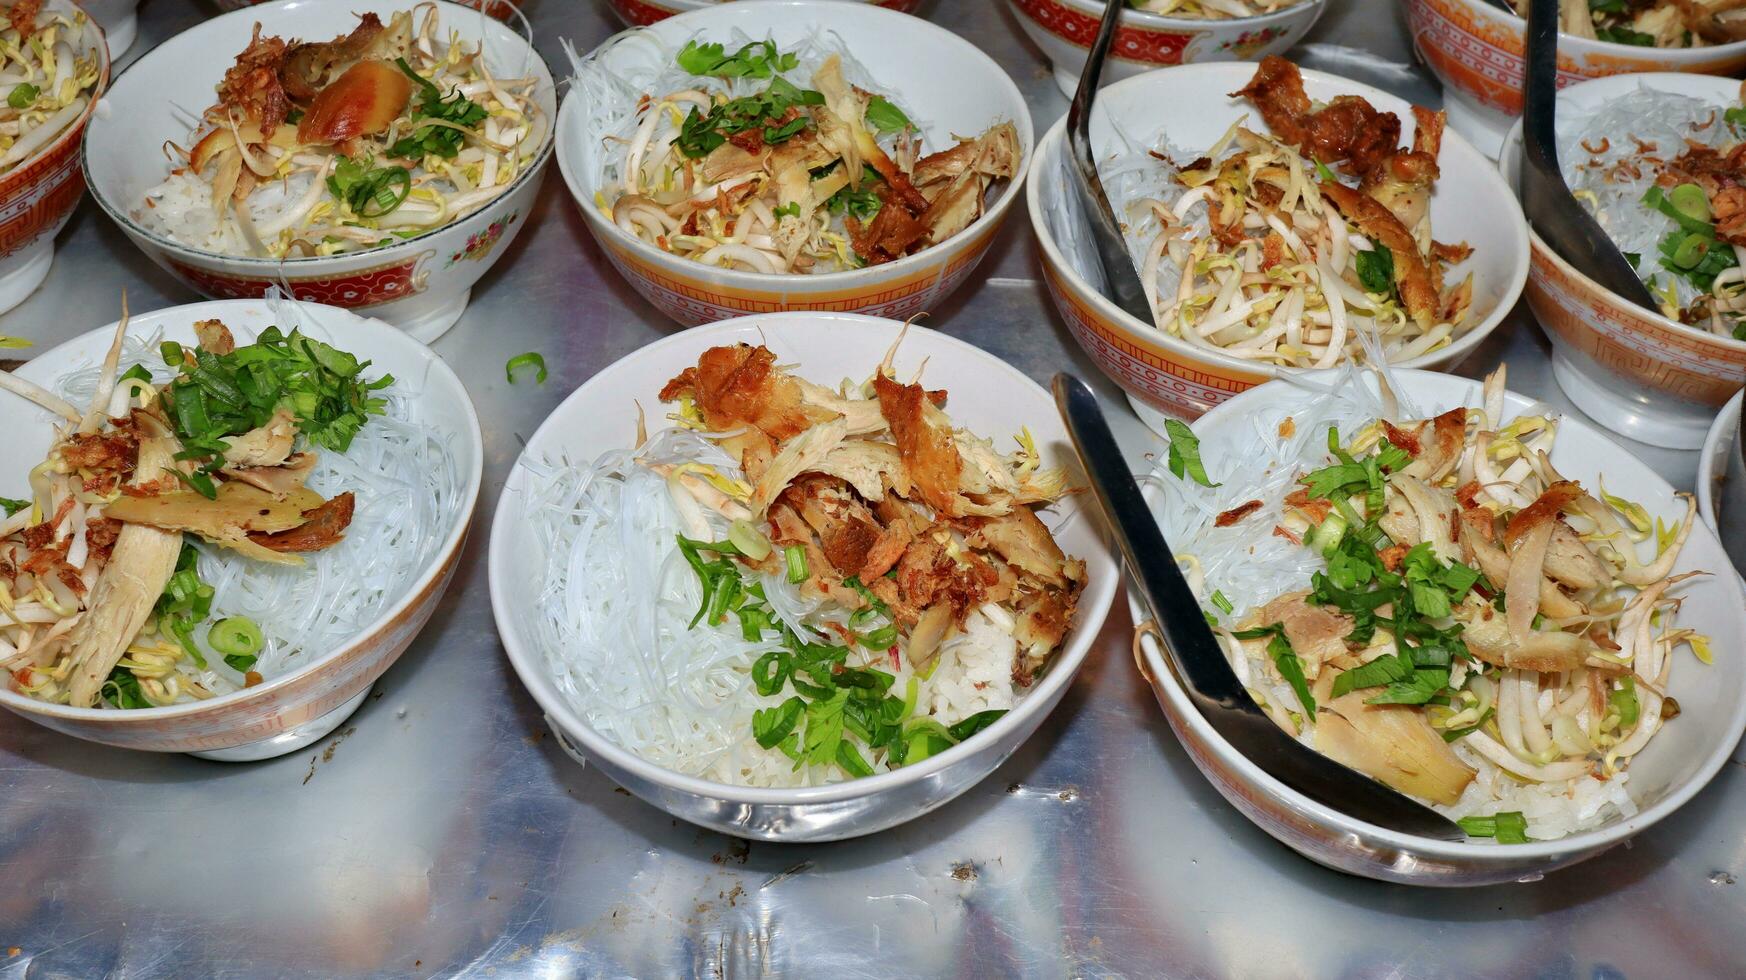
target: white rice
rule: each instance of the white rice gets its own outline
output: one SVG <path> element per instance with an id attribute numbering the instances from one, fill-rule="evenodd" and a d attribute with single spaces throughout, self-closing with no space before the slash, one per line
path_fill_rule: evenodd
<path id="1" fill-rule="evenodd" d="M 1688 141 L 1721 148 L 1740 142 L 1741 134 L 1723 120 L 1724 105 L 1644 86 L 1614 100 L 1585 120 L 1573 120 L 1568 130 L 1561 124 L 1559 153 L 1566 180 L 1573 191 L 1592 193 L 1596 200 L 1588 203 L 1596 218 L 1622 252 L 1640 255 L 1638 273 L 1647 280 L 1653 274 L 1658 284 L 1673 280 L 1682 309 L 1702 294 L 1681 275 L 1673 274 L 1663 262 L 1658 244 L 1677 227 L 1673 219 L 1642 203 L 1643 194 L 1654 184 L 1661 169 L 1649 163 L 1638 167 L 1636 177 L 1614 171 L 1619 162 L 1649 156 L 1670 160 L 1684 153 Z"/>
<path id="2" fill-rule="evenodd" d="M 253 251 L 243 236 L 236 221 L 228 216 L 222 223 L 212 205 L 212 185 L 198 176 L 184 172 L 171 175 L 165 181 L 145 192 L 146 204 L 133 212 L 133 218 L 148 229 L 189 246 L 228 255 L 253 255 Z M 314 178 L 314 173 L 300 173 L 282 180 L 262 183 L 245 201 L 252 221 L 257 226 L 271 222 L 302 199 Z"/>
<path id="3" fill-rule="evenodd" d="M 1290 412 L 1274 404 L 1251 413 L 1247 441 L 1221 440 L 1221 446 L 1244 445 L 1244 452 L 1227 452 L 1206 444 L 1203 461 L 1210 480 L 1223 485 L 1211 489 L 1175 477 L 1160 463 L 1144 478 L 1161 491 L 1153 496 L 1154 510 L 1203 606 L 1229 628 L 1238 624 L 1254 609 L 1281 594 L 1306 588 L 1312 572 L 1324 569 L 1325 561 L 1311 550 L 1272 533 L 1285 519 L 1283 500 L 1302 474 L 1327 464 L 1327 427 L 1337 425 L 1344 441 L 1380 417 L 1410 419 L 1428 416 L 1403 397 L 1395 411 L 1387 411 L 1367 381 L 1368 370 L 1348 365 L 1323 383 L 1301 375 L 1286 376 L 1284 382 L 1314 393 L 1314 397 L 1294 401 Z M 1454 805 L 1435 807 L 1450 818 L 1518 810 L 1526 816 L 1530 838 L 1546 841 L 1591 828 L 1637 811 L 1625 788 L 1629 774 L 1620 772 L 1607 782 L 1588 776 L 1562 783 L 1523 784 L 1458 741 L 1454 751 L 1478 775 Z M 1276 704 L 1296 706 L 1296 695 L 1265 655 L 1232 656 L 1232 665 L 1242 682 Z M 1216 527 L 1213 520 L 1220 513 L 1257 498 L 1263 505 L 1254 515 L 1229 527 Z M 1230 614 L 1219 613 L 1209 599 L 1219 590 L 1234 606 Z M 1313 729 L 1306 725 L 1298 739 L 1313 748 Z M 1522 414 L 1557 415 L 1550 408 L 1535 405 Z M 1289 416 L 1292 434 L 1282 437 L 1279 427 Z M 1439 411 L 1453 406 L 1421 406 Z"/>
<path id="4" fill-rule="evenodd" d="M 847 777 L 837 766 L 799 766 L 778 749 L 763 749 L 751 735 L 754 712 L 779 705 L 795 692 L 788 686 L 770 696 L 759 695 L 749 673 L 758 657 L 781 646 L 774 634 L 749 643 L 731 614 L 722 625 L 689 625 L 702 600 L 702 586 L 674 543 L 678 534 L 701 538 L 669 494 L 665 478 L 644 464 L 704 462 L 735 478 L 739 468 L 715 444 L 680 428 L 657 433 L 640 453 L 626 449 L 604 453 L 589 466 L 553 459 L 530 464 L 526 509 L 539 614 L 533 629 L 558 688 L 583 720 L 604 738 L 665 769 L 722 783 L 763 787 L 796 787 L 838 782 Z M 1017 655 L 1010 614 L 991 604 L 968 617 L 966 631 L 946 643 L 931 677 L 918 683 L 917 711 L 948 726 L 982 710 L 1011 708 L 1017 701 L 1011 678 Z M 801 635 L 824 643 L 823 623 L 847 621 L 846 612 L 805 596 L 782 576 L 764 576 L 761 582 L 775 615 Z M 904 655 L 895 667 L 889 656 L 856 649 L 849 654 L 849 666 L 874 668 L 896 676 L 888 695 L 902 697 L 913 674 Z M 700 508 L 690 516 L 707 523 L 709 541 L 726 538 L 729 523 L 717 513 Z M 862 748 L 875 773 L 889 769 Z"/>
<path id="5" fill-rule="evenodd" d="M 406 592 L 435 555 L 455 522 L 463 494 L 449 443 L 422 423 L 416 379 L 397 378 L 394 385 L 377 394 L 389 401 L 382 415 L 370 417 L 344 455 L 316 446 L 317 462 L 306 485 L 327 497 L 351 490 L 356 496 L 354 518 L 342 541 L 329 549 L 303 555 L 303 567 L 269 564 L 193 538 L 200 553 L 199 575 L 215 589 L 210 620 L 195 631 L 195 641 L 211 654 L 206 635 L 210 625 L 228 616 L 247 616 L 261 628 L 265 642 L 254 669 L 270 680 L 327 655 L 358 636 Z M 147 367 L 159 385 L 174 377 L 158 352 L 159 335 L 127 338 L 120 363 L 123 371 L 135 363 Z M 86 404 L 95 388 L 100 367 L 93 365 L 59 378 L 53 388 L 78 407 Z M 202 681 L 223 691 L 243 686 L 244 677 L 210 654 Z M 235 330 L 239 345 L 249 343 L 242 330 Z M 288 333 L 296 321 L 288 317 L 281 328 Z M 379 376 L 381 369 L 366 369 L 366 376 Z"/>

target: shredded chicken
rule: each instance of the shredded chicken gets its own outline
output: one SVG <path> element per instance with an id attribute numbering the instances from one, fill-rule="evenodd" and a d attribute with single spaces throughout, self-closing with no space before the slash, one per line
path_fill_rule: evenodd
<path id="1" fill-rule="evenodd" d="M 855 610 L 877 600 L 908 635 L 911 660 L 921 670 L 971 613 L 992 603 L 1008 610 L 1019 649 L 1012 676 L 1021 685 L 1030 683 L 1068 633 L 1085 576 L 1084 562 L 1066 556 L 1034 510 L 1067 492 L 1058 471 L 1041 471 L 1028 451 L 1005 458 L 972 434 L 956 428 L 944 411 L 945 393 L 898 381 L 889 371 L 889 358 L 862 392 L 831 392 L 790 375 L 766 348 L 738 345 L 710 349 L 662 389 L 662 400 L 681 402 L 681 419 L 712 433 L 723 448 L 739 454 L 751 489 L 740 500 L 714 499 L 705 504 L 721 510 L 742 504 L 763 521 L 773 544 L 802 549 L 809 570 L 805 589 Z M 968 154 L 952 166 L 975 167 Z"/>

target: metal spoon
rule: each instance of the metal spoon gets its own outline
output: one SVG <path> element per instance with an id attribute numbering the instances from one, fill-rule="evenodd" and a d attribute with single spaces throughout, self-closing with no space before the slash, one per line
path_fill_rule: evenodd
<path id="1" fill-rule="evenodd" d="M 1447 841 L 1463 841 L 1467 836 L 1457 825 L 1430 808 L 1316 752 L 1285 733 L 1265 715 L 1240 682 L 1210 628 L 1115 441 L 1093 392 L 1075 376 L 1060 372 L 1052 383 L 1057 405 L 1130 570 L 1161 633 L 1166 652 L 1200 713 L 1226 741 L 1262 770 L 1305 797 L 1373 825 L 1398 832 Z"/>
<path id="2" fill-rule="evenodd" d="M 1096 96 L 1106 54 L 1112 41 L 1118 20 L 1126 5 L 1124 0 L 1108 0 L 1099 31 L 1088 52 L 1079 82 L 1069 108 L 1066 130 L 1070 165 L 1070 178 L 1092 230 L 1097 255 L 1113 301 L 1126 312 L 1145 323 L 1153 322 L 1153 315 L 1116 217 L 1102 185 L 1090 144 L 1089 127 L 1092 104 Z"/>
<path id="3" fill-rule="evenodd" d="M 1519 177 L 1524 208 L 1532 226 L 1547 244 L 1584 274 L 1619 297 L 1657 313 L 1659 309 L 1633 267 L 1593 217 L 1573 197 L 1559 167 L 1555 129 L 1558 22 L 1558 4 L 1549 0 L 1530 4 L 1527 20 L 1527 52 L 1525 72 L 1524 151 Z"/>

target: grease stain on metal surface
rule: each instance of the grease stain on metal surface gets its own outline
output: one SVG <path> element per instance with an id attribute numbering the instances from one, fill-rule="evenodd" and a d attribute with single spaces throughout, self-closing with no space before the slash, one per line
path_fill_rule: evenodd
<path id="1" fill-rule="evenodd" d="M 734 862 L 743 865 L 749 860 L 750 842 L 739 839 L 732 839 L 725 853 L 717 852 L 711 855 L 711 862 L 719 865 Z"/>
<path id="2" fill-rule="evenodd" d="M 309 769 L 302 781 L 302 785 L 307 785 L 315 774 L 317 765 L 331 762 L 339 745 L 357 731 L 355 725 L 347 728 L 332 739 L 321 753 L 311 757 Z"/>

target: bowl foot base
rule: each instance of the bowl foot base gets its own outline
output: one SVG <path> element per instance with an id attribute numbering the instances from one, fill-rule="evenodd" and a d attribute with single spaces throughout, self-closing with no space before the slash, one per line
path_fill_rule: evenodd
<path id="1" fill-rule="evenodd" d="M 1057 86 L 1064 95 L 1071 99 L 1077 89 L 1079 77 L 1078 72 L 1069 72 L 1060 68 L 1054 68 L 1052 73 Z"/>
<path id="2" fill-rule="evenodd" d="M 364 309 L 353 311 L 365 315 L 374 315 L 398 328 L 414 339 L 426 345 L 433 343 L 451 329 L 464 313 L 470 300 L 471 289 L 437 304 L 428 304 L 417 298 L 399 301 L 380 312 Z"/>
<path id="3" fill-rule="evenodd" d="M 1497 160 L 1514 120 L 1500 115 L 1492 110 L 1479 108 L 1452 94 L 1445 102 L 1448 124 L 1490 159 Z"/>
<path id="4" fill-rule="evenodd" d="M 1147 429 L 1159 437 L 1168 440 L 1169 436 L 1165 427 L 1166 420 L 1174 417 L 1162 412 L 1129 394 L 1124 391 L 1123 395 L 1142 423 Z"/>
<path id="5" fill-rule="evenodd" d="M 45 234 L 36 241 L 0 261 L 0 313 L 10 311 L 29 297 L 46 279 L 53 261 L 53 235 Z"/>
<path id="6" fill-rule="evenodd" d="M 1661 448 L 1691 450 L 1702 448 L 1713 415 L 1658 410 L 1621 395 L 1614 387 L 1585 373 L 1556 347 L 1552 359 L 1553 373 L 1559 387 L 1572 403 L 1602 427 L 1633 440 Z"/>
<path id="7" fill-rule="evenodd" d="M 105 38 L 108 44 L 111 61 L 118 62 L 135 41 L 137 35 L 138 17 L 136 11 L 130 10 L 125 17 L 108 24 L 104 24 Z"/>
<path id="8" fill-rule="evenodd" d="M 186 753 L 195 757 L 220 762 L 256 762 L 279 757 L 299 750 L 325 737 L 342 724 L 359 709 L 373 688 L 372 684 L 328 713 L 300 726 L 262 740 L 222 749 Z"/>

